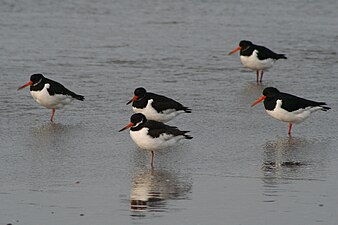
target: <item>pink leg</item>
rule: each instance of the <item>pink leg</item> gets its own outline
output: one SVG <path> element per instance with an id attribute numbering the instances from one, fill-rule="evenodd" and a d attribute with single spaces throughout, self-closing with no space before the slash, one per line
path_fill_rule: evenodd
<path id="1" fill-rule="evenodd" d="M 256 70 L 256 82 L 259 83 L 259 70 Z"/>
<path id="2" fill-rule="evenodd" d="M 260 83 L 262 83 L 263 73 L 263 69 L 261 72 L 260 79 Z"/>
<path id="3" fill-rule="evenodd" d="M 291 136 L 292 123 L 289 123 L 288 130 L 288 135 Z"/>
<path id="4" fill-rule="evenodd" d="M 55 109 L 53 107 L 52 110 L 52 114 L 50 120 L 52 122 L 53 122 L 53 118 L 55 113 Z"/>
<path id="5" fill-rule="evenodd" d="M 151 151 L 151 166 L 152 170 L 154 167 L 153 163 L 154 159 L 154 151 Z"/>

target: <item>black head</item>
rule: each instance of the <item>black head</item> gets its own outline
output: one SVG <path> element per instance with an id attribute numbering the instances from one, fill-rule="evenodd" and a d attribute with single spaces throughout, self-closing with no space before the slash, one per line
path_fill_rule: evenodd
<path id="1" fill-rule="evenodd" d="M 238 47 L 237 47 L 227 54 L 230 55 L 240 50 L 241 53 L 245 51 L 250 48 L 253 44 L 252 42 L 245 40 L 241 40 Z"/>
<path id="2" fill-rule="evenodd" d="M 138 87 L 140 88 L 136 88 L 134 92 L 134 95 L 138 97 L 138 99 L 140 99 L 144 97 L 147 93 L 146 89 L 142 87 Z"/>
<path id="3" fill-rule="evenodd" d="M 246 50 L 248 48 L 253 45 L 253 43 L 249 41 L 245 40 L 241 40 L 243 41 L 240 41 L 239 46 L 240 46 L 242 51 Z"/>
<path id="4" fill-rule="evenodd" d="M 20 90 L 28 86 L 32 86 L 29 88 L 33 88 L 31 87 L 38 85 L 42 80 L 43 78 L 44 80 L 44 76 L 41 74 L 33 74 L 32 76 L 31 74 L 30 81 L 25 84 L 17 89 Z"/>
<path id="5" fill-rule="evenodd" d="M 269 101 L 273 100 L 276 96 L 280 93 L 278 89 L 273 87 L 268 87 L 263 90 L 263 95 L 252 104 L 251 106 L 254 106 L 260 102 L 264 100 L 264 104 L 266 107 L 266 102 Z"/>
<path id="6" fill-rule="evenodd" d="M 137 114 L 133 114 L 130 119 L 130 123 L 126 126 L 122 128 L 119 132 L 120 132 L 128 128 L 132 127 L 136 127 L 140 125 L 141 124 L 145 123 L 147 120 L 145 116 L 141 113 L 135 113 Z"/>
<path id="7" fill-rule="evenodd" d="M 131 100 L 126 103 L 127 105 L 131 103 L 132 102 L 138 101 L 142 99 L 146 96 L 147 92 L 143 87 L 138 87 L 140 88 L 136 88 L 134 92 L 134 96 Z"/>
<path id="8" fill-rule="evenodd" d="M 137 114 L 133 114 L 130 119 L 130 122 L 136 125 L 136 124 L 143 123 L 147 121 L 146 117 L 141 113 L 135 113 Z"/>
<path id="9" fill-rule="evenodd" d="M 33 74 L 32 76 L 31 74 L 30 81 L 32 81 L 33 84 L 35 84 L 41 81 L 42 78 L 43 80 L 44 76 L 41 74 Z"/>
<path id="10" fill-rule="evenodd" d="M 268 98 L 274 97 L 281 92 L 276 88 L 272 87 L 268 87 L 263 90 L 263 95 L 267 97 Z"/>

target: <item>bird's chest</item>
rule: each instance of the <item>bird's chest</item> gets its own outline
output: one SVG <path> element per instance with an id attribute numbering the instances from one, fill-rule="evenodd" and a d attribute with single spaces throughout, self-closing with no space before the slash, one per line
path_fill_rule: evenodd
<path id="1" fill-rule="evenodd" d="M 44 89 L 38 90 L 31 90 L 30 92 L 34 100 L 40 104 L 44 106 L 47 104 L 51 97 L 47 90 L 50 86 L 49 84 L 45 84 L 43 88 Z"/>
<path id="2" fill-rule="evenodd" d="M 142 128 L 141 130 L 135 131 L 130 130 L 130 135 L 133 140 L 140 148 L 144 149 L 148 149 L 152 147 L 152 144 L 154 140 L 148 135 L 148 128 Z"/>
<path id="3" fill-rule="evenodd" d="M 152 137 L 152 136 L 148 134 L 149 128 L 142 128 L 141 130 L 135 131 L 130 130 L 130 135 L 133 140 L 141 149 L 150 150 L 157 150 L 162 149 L 171 145 L 172 135 L 169 135 L 164 133 L 157 137 Z"/>
<path id="4" fill-rule="evenodd" d="M 156 111 L 152 105 L 153 99 L 149 99 L 145 105 L 142 106 L 144 107 L 139 106 L 141 107 L 137 106 L 133 107 L 134 112 L 139 113 L 145 114 L 144 115 L 148 118 L 146 119 L 150 119 L 155 115 L 159 113 Z"/>
<path id="5" fill-rule="evenodd" d="M 252 54 L 249 56 L 245 56 L 241 55 L 240 57 L 242 64 L 246 67 L 254 70 L 258 70 L 265 69 L 271 67 L 274 63 L 275 60 L 274 60 L 270 58 L 262 60 L 260 60 L 257 56 L 258 51 L 256 50 L 254 50 Z"/>
<path id="6" fill-rule="evenodd" d="M 282 108 L 282 100 L 279 99 L 276 101 L 276 105 L 274 109 L 272 110 L 270 110 L 266 109 L 266 112 L 272 117 L 278 120 L 286 122 L 298 123 L 301 122 L 308 117 L 308 113 L 304 112 L 304 110 L 299 110 L 290 112 Z"/>
<path id="7" fill-rule="evenodd" d="M 156 108 L 153 103 L 154 100 L 153 99 L 149 99 L 146 106 L 143 108 L 141 108 L 133 107 L 134 112 L 139 113 L 141 113 L 145 115 L 147 119 L 152 120 L 158 121 L 160 122 L 164 122 L 164 123 L 172 119 L 179 114 L 183 112 L 184 111 L 179 112 L 174 109 L 169 109 L 158 112 Z"/>
<path id="8" fill-rule="evenodd" d="M 62 108 L 66 100 L 67 102 L 68 98 L 66 97 L 68 96 L 55 94 L 56 95 L 50 95 L 47 89 L 50 87 L 50 84 L 45 84 L 44 88 L 40 90 L 34 91 L 36 90 L 31 90 L 30 92 L 34 100 L 41 105 L 47 108 L 53 108 L 57 109 Z"/>

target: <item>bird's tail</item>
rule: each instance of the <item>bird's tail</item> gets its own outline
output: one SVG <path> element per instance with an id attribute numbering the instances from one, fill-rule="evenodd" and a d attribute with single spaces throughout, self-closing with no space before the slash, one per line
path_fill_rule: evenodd
<path id="1" fill-rule="evenodd" d="M 192 139 L 193 137 L 189 135 L 184 135 L 185 139 Z"/>
<path id="2" fill-rule="evenodd" d="M 185 113 L 191 113 L 192 112 L 190 108 L 186 107 L 183 108 L 183 109 Z"/>
<path id="3" fill-rule="evenodd" d="M 192 139 L 193 137 L 189 135 L 185 134 L 182 135 L 186 138 L 184 139 Z M 191 132 L 189 131 L 184 131 L 184 133 Z"/>
<path id="4" fill-rule="evenodd" d="M 72 95 L 72 97 L 78 100 L 82 101 L 86 98 L 84 96 L 80 95 L 78 95 L 74 93 L 74 95 Z"/>
<path id="5" fill-rule="evenodd" d="M 277 54 L 277 59 L 286 59 L 288 58 L 284 55 L 286 54 Z"/>
<path id="6" fill-rule="evenodd" d="M 332 108 L 325 106 L 320 106 L 322 107 L 321 109 L 322 111 L 326 111 Z"/>

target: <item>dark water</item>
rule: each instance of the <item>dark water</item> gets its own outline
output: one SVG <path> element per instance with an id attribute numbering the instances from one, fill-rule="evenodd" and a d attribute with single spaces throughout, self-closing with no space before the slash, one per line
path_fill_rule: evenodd
<path id="1" fill-rule="evenodd" d="M 313 1 L 304 0 L 268 1 L 241 0 L 237 1 L 185 1 L 77 0 L 73 1 L 27 0 L 1 0 L 0 5 L 0 63 L 1 67 L 0 112 L 0 224 L 47 225 L 106 224 L 240 224 L 244 225 L 281 224 L 336 224 L 338 219 L 338 170 L 337 87 L 338 61 L 336 48 L 338 41 L 338 4 L 336 0 Z M 149 169 L 149 154 L 138 149 L 130 138 L 128 132 L 120 133 L 116 132 L 128 123 L 132 110 L 124 104 L 132 97 L 133 89 L 139 86 L 174 98 L 193 109 L 192 115 L 182 115 L 169 122 L 190 131 L 194 139 L 155 155 L 155 171 Z M 287 124 L 275 121 L 266 114 L 261 104 L 251 109 L 250 104 L 259 97 L 265 86 L 274 86 L 283 91 L 319 101 L 326 101 L 333 110 L 315 113 L 304 123 L 294 126 L 292 139 L 287 137 Z M 54 124 L 49 123 L 50 111 L 34 102 L 27 89 L 17 92 L 17 88 L 28 81 L 30 74 L 39 72 L 62 83 L 72 90 L 87 97 L 84 102 L 77 101 L 62 111 L 56 111 Z M 226 56 L 242 39 L 247 39 L 287 55 L 289 59 L 279 61 L 265 75 L 263 85 L 256 85 L 254 72 L 242 67 L 238 55 Z"/>

